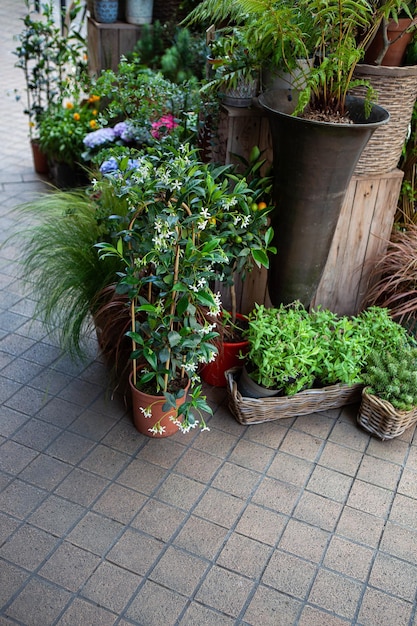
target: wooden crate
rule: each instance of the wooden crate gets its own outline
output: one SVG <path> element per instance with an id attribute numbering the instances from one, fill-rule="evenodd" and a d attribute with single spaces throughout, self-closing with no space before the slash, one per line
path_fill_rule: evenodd
<path id="1" fill-rule="evenodd" d="M 316 306 L 319 304 L 339 314 L 351 315 L 359 312 L 370 281 L 375 263 L 386 251 L 393 225 L 404 172 L 398 169 L 387 173 L 374 176 L 356 176 L 352 178 L 344 202 L 324 272 L 312 304 Z"/>
<path id="2" fill-rule="evenodd" d="M 95 21 L 92 17 L 88 17 L 87 28 L 88 56 L 89 72 L 93 75 L 98 75 L 104 69 L 111 69 L 116 72 L 122 55 L 124 55 L 132 51 L 141 34 L 141 27 L 124 22 L 119 21 L 114 23 L 100 23 Z"/>
<path id="3" fill-rule="evenodd" d="M 267 165 L 272 164 L 273 153 L 268 118 L 264 111 L 257 107 L 241 108 L 221 105 L 219 114 L 217 130 L 212 142 L 211 160 L 225 164 L 233 163 L 240 166 L 240 162 L 236 154 L 248 160 L 251 151 L 254 146 L 258 146 L 263 153 L 262 157 L 267 160 Z"/>

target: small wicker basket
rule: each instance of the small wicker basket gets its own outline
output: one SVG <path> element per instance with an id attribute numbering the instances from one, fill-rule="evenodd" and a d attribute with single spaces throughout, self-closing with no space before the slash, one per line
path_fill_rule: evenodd
<path id="1" fill-rule="evenodd" d="M 255 424 L 286 418 L 294 417 L 337 408 L 360 401 L 363 385 L 345 385 L 339 384 L 321 388 L 308 389 L 291 396 L 279 396 L 264 398 L 253 398 L 243 397 L 237 389 L 237 381 L 240 374 L 241 368 L 232 368 L 226 372 L 228 403 L 230 410 L 238 422 L 244 425 Z"/>
<path id="2" fill-rule="evenodd" d="M 355 169 L 354 175 L 374 175 L 386 173 L 396 168 L 401 155 L 404 142 L 406 138 L 417 94 L 417 66 L 392 67 L 357 64 L 354 78 L 368 80 L 377 94 L 377 103 L 389 111 L 390 119 L 388 123 L 377 129 L 369 141 L 362 154 Z M 360 86 L 352 89 L 351 94 L 365 96 L 367 88 Z"/>
<path id="3" fill-rule="evenodd" d="M 367 387 L 362 392 L 362 400 L 357 417 L 357 421 L 359 425 L 372 434 L 383 440 L 396 438 L 417 422 L 417 406 L 409 411 L 400 411 L 394 408 L 391 403 L 367 392 Z"/>

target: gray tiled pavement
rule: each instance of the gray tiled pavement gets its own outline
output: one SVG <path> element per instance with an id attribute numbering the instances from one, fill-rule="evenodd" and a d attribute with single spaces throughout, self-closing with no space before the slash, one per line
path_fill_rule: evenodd
<path id="1" fill-rule="evenodd" d="M 107 398 L 108 376 L 92 340 L 90 361 L 83 365 L 71 363 L 31 315 L 33 305 L 16 278 L 15 249 L 9 246 L 0 252 L 0 625 L 49 626 L 173 626 L 230 626 L 234 624 L 260 626 L 416 626 L 417 540 L 417 444 L 411 431 L 390 443 L 372 439 L 355 426 L 355 407 L 300 418 L 247 427 L 240 426 L 226 410 L 223 390 L 208 390 L 215 413 L 208 432 L 153 441 L 137 433 L 122 402 Z M 33 172 L 26 134 L 26 120 L 18 103 L 6 93 L 21 85 L 19 71 L 13 69 L 12 34 L 18 31 L 24 0 L 0 0 L 0 128 L 0 231 L 2 240 L 16 225 L 14 206 L 44 188 L 44 184 Z"/>

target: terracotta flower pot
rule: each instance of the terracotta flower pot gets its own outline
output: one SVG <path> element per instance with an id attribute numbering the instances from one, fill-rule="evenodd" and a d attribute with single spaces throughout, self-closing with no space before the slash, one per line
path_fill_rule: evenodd
<path id="1" fill-rule="evenodd" d="M 393 20 L 389 22 L 387 30 L 387 36 L 390 41 L 393 41 L 388 48 L 380 63 L 383 66 L 397 67 L 402 65 L 407 47 L 411 41 L 413 36 L 413 31 L 406 32 L 412 21 L 410 18 L 399 18 L 398 23 Z M 374 39 L 365 54 L 364 63 L 373 65 L 383 49 L 383 34 L 381 26 Z"/>
<path id="2" fill-rule="evenodd" d="M 163 406 L 166 401 L 164 396 L 147 394 L 135 387 L 132 381 L 132 373 L 129 378 L 129 382 L 131 390 L 133 410 L 133 418 L 135 427 L 140 433 L 149 437 L 153 437 L 158 438 L 172 436 L 179 430 L 179 426 L 170 419 L 175 416 L 176 412 L 173 408 L 168 411 L 163 410 Z M 180 407 L 185 402 L 188 389 L 190 385 L 189 381 L 183 397 L 177 400 L 177 407 Z M 151 430 L 158 422 L 163 429 L 163 432 L 152 433 Z M 145 415 L 149 412 L 151 413 L 150 418 Z"/>
<path id="3" fill-rule="evenodd" d="M 32 140 L 31 143 L 32 153 L 35 172 L 42 175 L 47 175 L 49 172 L 48 158 L 40 149 L 38 141 Z"/>
<path id="4" fill-rule="evenodd" d="M 201 373 L 201 378 L 209 384 L 218 387 L 226 387 L 227 383 L 225 372 L 230 369 L 237 366 L 242 365 L 241 354 L 247 354 L 249 343 L 245 340 L 233 342 L 222 342 L 215 360 L 203 366 Z M 243 315 L 237 314 L 237 318 L 241 320 L 245 319 Z"/>

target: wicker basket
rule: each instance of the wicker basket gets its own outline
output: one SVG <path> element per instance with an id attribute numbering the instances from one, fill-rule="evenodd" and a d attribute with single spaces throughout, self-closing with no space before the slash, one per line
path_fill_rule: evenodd
<path id="1" fill-rule="evenodd" d="M 392 439 L 402 434 L 408 428 L 414 425 L 417 421 L 417 407 L 409 411 L 400 411 L 395 409 L 391 403 L 367 392 L 365 388 L 362 392 L 362 399 L 357 419 L 358 424 L 372 434 L 378 436 L 381 440 Z"/>
<path id="2" fill-rule="evenodd" d="M 374 66 L 359 63 L 355 70 L 355 78 L 368 80 L 378 95 L 377 103 L 389 111 L 390 119 L 388 123 L 377 129 L 369 141 L 361 156 L 354 172 L 355 175 L 370 175 L 386 173 L 396 168 L 400 159 L 403 145 L 406 138 L 415 100 L 417 96 L 417 66 L 396 67 Z M 355 95 L 365 95 L 366 87 L 355 87 L 351 93 Z"/>
<path id="3" fill-rule="evenodd" d="M 237 381 L 240 374 L 241 368 L 232 368 L 226 372 L 228 402 L 230 410 L 238 422 L 245 425 L 261 423 L 285 418 L 289 418 L 337 408 L 360 401 L 363 385 L 334 385 L 322 388 L 305 390 L 292 396 L 284 396 L 264 398 L 251 398 L 243 397 L 237 389 Z"/>

